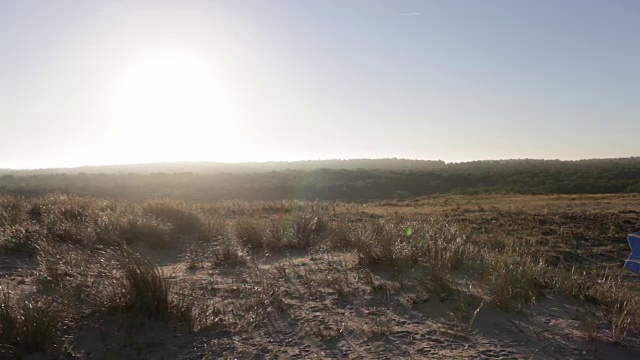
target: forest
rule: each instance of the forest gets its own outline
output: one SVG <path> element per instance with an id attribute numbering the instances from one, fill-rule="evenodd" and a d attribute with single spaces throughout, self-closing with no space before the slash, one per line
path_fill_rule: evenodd
<path id="1" fill-rule="evenodd" d="M 317 161 L 286 163 L 268 163 L 212 165 L 195 163 L 185 164 L 120 166 L 30 171 L 0 170 L 0 193 L 30 198 L 53 192 L 82 196 L 93 196 L 102 198 L 139 200 L 162 197 L 194 202 L 233 200 L 281 200 L 364 201 L 391 199 L 404 199 L 435 194 L 471 194 L 494 193 L 535 194 L 591 194 L 640 192 L 640 157 L 614 159 L 600 159 L 573 161 L 549 160 L 510 160 L 480 161 L 446 164 L 442 162 L 394 159 Z M 191 171 L 167 172 L 172 169 L 187 169 Z"/>

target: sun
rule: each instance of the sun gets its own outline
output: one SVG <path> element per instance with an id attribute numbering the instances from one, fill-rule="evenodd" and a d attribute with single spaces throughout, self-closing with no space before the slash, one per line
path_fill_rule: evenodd
<path id="1" fill-rule="evenodd" d="M 114 133 L 114 142 L 117 148 L 112 155 L 121 158 L 120 162 L 196 161 L 212 160 L 217 161 L 234 161 L 238 154 L 237 146 L 238 134 L 232 123 L 231 107 L 224 90 L 223 82 L 210 60 L 188 51 L 173 49 L 155 49 L 141 52 L 128 61 L 118 72 L 114 81 L 112 100 L 112 118 Z"/>

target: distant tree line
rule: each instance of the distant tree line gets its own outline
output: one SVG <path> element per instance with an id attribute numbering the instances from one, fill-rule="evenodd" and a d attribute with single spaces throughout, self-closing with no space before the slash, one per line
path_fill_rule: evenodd
<path id="1" fill-rule="evenodd" d="M 73 174 L 7 175 L 0 176 L 0 193 L 31 197 L 53 192 L 121 199 L 141 199 L 159 197 L 169 197 L 188 201 L 253 200 L 282 200 L 289 199 L 362 201 L 413 197 L 434 194 L 456 193 L 461 194 L 494 193 L 545 194 L 587 194 L 640 192 L 640 157 L 617 159 L 571 161 L 549 160 L 515 160 L 481 161 L 433 166 L 426 169 L 403 169 L 398 166 L 375 168 L 321 168 L 309 170 L 294 169 L 262 172 L 252 172 L 115 174 L 85 173 Z"/>
<path id="2" fill-rule="evenodd" d="M 142 174 L 165 173 L 183 173 L 188 172 L 202 174 L 207 174 L 228 172 L 233 173 L 248 173 L 293 170 L 300 170 L 309 171 L 327 168 L 332 169 L 375 169 L 398 170 L 428 170 L 445 167 L 445 162 L 438 160 L 420 160 L 388 158 L 386 159 L 353 159 L 313 160 L 297 161 L 225 163 L 215 162 L 185 162 L 155 163 L 120 165 L 96 166 L 87 166 L 72 168 L 60 168 L 25 170 L 0 169 L 0 176 L 5 174 L 20 176 L 51 174 L 77 174 L 81 173 L 90 174 L 126 174 L 131 173 Z"/>

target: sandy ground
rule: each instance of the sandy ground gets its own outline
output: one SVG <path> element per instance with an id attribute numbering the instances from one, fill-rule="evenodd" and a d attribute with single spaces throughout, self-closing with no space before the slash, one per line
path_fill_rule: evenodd
<path id="1" fill-rule="evenodd" d="M 587 321 L 600 310 L 596 305 L 549 293 L 519 311 L 504 311 L 482 301 L 480 296 L 433 292 L 423 287 L 424 274 L 409 268 L 362 268 L 352 253 L 301 252 L 289 251 L 281 254 L 261 253 L 253 257 L 248 265 L 215 267 L 205 263 L 197 268 L 190 268 L 179 253 L 153 253 L 172 289 L 180 289 L 202 311 L 192 332 L 184 324 L 132 319 L 122 315 L 84 321 L 68 340 L 75 350 L 74 357 L 89 359 L 451 359 L 640 359 L 640 344 L 637 329 L 631 329 L 625 345 L 614 345 L 609 324 Z M 513 196 L 499 195 L 476 196 L 438 196 L 420 199 L 360 205 L 342 205 L 339 210 L 364 216 L 443 216 L 462 223 L 478 236 L 533 237 L 548 240 L 549 251 L 558 254 L 558 261 L 579 261 L 620 265 L 627 252 L 625 241 L 609 234 L 612 226 L 627 226 L 629 230 L 640 227 L 640 195 Z M 0 260 L 0 286 L 19 292 L 37 291 L 37 261 L 31 258 L 5 257 Z M 465 286 L 465 274 L 457 274 L 457 286 Z M 24 355 L 25 359 L 44 359 L 49 357 L 38 355 Z"/>

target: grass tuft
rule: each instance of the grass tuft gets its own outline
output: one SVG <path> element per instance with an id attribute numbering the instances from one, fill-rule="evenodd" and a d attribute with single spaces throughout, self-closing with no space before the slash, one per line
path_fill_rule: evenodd
<path id="1" fill-rule="evenodd" d="M 253 250 L 263 249 L 264 246 L 262 226 L 261 221 L 245 217 L 244 217 L 237 220 L 234 225 L 234 234 L 239 243 L 244 247 Z"/>
<path id="2" fill-rule="evenodd" d="M 34 300 L 22 299 L 16 302 L 8 291 L 0 289 L 0 344 L 14 354 L 23 353 L 35 353 L 40 352 L 45 353 L 54 351 L 63 325 L 63 312 L 62 307 L 49 298 Z"/>
<path id="3" fill-rule="evenodd" d="M 504 254 L 486 254 L 485 257 L 489 262 L 486 268 L 488 279 L 488 291 L 493 303 L 500 308 L 507 311 L 512 310 L 519 311 L 526 305 L 533 303 L 538 297 L 542 296 L 545 285 L 543 281 L 546 269 L 543 262 L 530 258 L 511 253 Z"/>
<path id="4" fill-rule="evenodd" d="M 126 302 L 125 306 L 132 313 L 151 320 L 164 321 L 168 320 L 170 311 L 169 288 L 160 270 L 146 261 L 135 256 L 131 256 L 126 263 L 123 270 L 126 283 L 124 298 Z"/>

